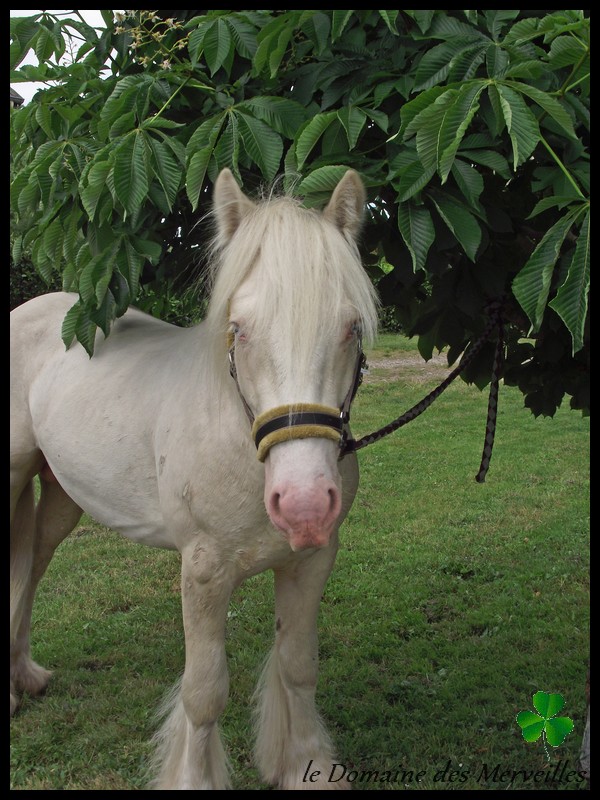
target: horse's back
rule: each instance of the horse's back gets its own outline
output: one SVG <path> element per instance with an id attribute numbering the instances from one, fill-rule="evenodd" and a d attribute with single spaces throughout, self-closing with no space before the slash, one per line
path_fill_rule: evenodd
<path id="1" fill-rule="evenodd" d="M 154 529 L 160 520 L 154 451 L 163 408 L 185 393 L 179 390 L 189 371 L 185 367 L 192 349 L 191 332 L 157 320 L 132 307 L 116 322 L 109 338 L 98 335 L 94 356 L 90 358 L 78 342 L 66 349 L 61 338 L 61 325 L 66 313 L 76 300 L 75 295 L 57 293 L 38 297 L 11 312 L 11 462 L 14 469 L 45 462 L 70 497 L 95 518 L 133 538 L 148 536 L 162 543 L 163 533 Z M 111 497 L 110 506 L 106 506 L 106 497 Z"/>

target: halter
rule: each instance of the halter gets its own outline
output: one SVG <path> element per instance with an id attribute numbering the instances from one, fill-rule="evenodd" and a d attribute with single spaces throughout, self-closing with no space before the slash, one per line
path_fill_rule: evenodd
<path id="1" fill-rule="evenodd" d="M 358 336 L 358 352 L 351 386 L 339 409 L 325 405 L 306 403 L 278 406 L 255 417 L 240 388 L 235 363 L 235 339 L 231 333 L 228 342 L 230 373 L 234 380 L 245 411 L 252 426 L 252 435 L 258 451 L 258 459 L 263 463 L 270 448 L 278 443 L 293 439 L 317 437 L 330 439 L 339 443 L 340 459 L 390 434 L 423 413 L 464 369 L 471 363 L 497 327 L 498 333 L 492 370 L 484 446 L 480 467 L 475 479 L 480 483 L 484 482 L 489 466 L 494 442 L 497 412 L 499 382 L 504 362 L 504 334 L 501 310 L 503 299 L 492 301 L 488 306 L 489 321 L 483 332 L 453 371 L 431 392 L 420 402 L 389 424 L 357 440 L 349 438 L 350 407 L 367 370 L 366 357 L 362 349 L 362 340 Z"/>
<path id="2" fill-rule="evenodd" d="M 239 384 L 235 362 L 235 341 L 232 336 L 228 351 L 230 374 L 234 380 L 246 414 L 252 426 L 252 437 L 257 448 L 259 461 L 264 462 L 271 447 L 278 443 L 294 439 L 309 438 L 326 438 L 338 443 L 340 450 L 340 459 L 345 453 L 345 445 L 348 438 L 348 425 L 350 417 L 350 408 L 366 370 L 366 357 L 362 349 L 362 340 L 358 336 L 358 351 L 351 385 L 343 402 L 339 408 L 322 404 L 300 403 L 278 406 L 262 413 L 256 419 L 242 392 Z"/>

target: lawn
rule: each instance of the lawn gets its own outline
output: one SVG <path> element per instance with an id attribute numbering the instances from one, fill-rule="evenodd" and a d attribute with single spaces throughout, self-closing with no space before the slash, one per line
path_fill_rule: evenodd
<path id="1" fill-rule="evenodd" d="M 475 483 L 485 432 L 487 396 L 457 380 L 425 414 L 400 431 L 360 452 L 361 482 L 359 493 L 341 533 L 342 546 L 321 607 L 319 706 L 337 745 L 340 768 L 355 776 L 355 789 L 576 789 L 585 787 L 576 773 L 586 708 L 585 689 L 589 658 L 589 421 L 564 405 L 553 419 L 533 418 L 517 389 L 501 386 L 496 443 L 486 483 Z M 11 789 L 142 789 L 156 705 L 184 668 L 178 554 L 139 547 L 85 518 L 56 554 L 38 594 L 33 623 L 33 658 L 55 671 L 45 698 L 26 698 L 11 725 Z M 273 636 L 272 576 L 268 572 L 245 583 L 234 595 L 229 614 L 227 647 L 230 673 L 230 701 L 222 721 L 222 733 L 235 770 L 235 788 L 264 789 L 252 763 L 251 696 Z M 416 403 L 448 373 L 442 357 L 424 365 L 412 341 L 384 334 L 368 357 L 372 366 L 353 406 L 353 431 L 358 437 L 386 423 Z M 561 693 L 575 728 L 560 747 L 525 742 L 514 717 L 522 710 L 533 710 L 532 695 L 538 691 Z"/>

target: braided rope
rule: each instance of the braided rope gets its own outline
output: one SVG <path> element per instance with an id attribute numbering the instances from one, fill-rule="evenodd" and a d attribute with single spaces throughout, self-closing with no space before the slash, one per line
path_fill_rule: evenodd
<path id="1" fill-rule="evenodd" d="M 499 381 L 504 361 L 504 336 L 502 320 L 499 315 L 497 320 L 498 330 L 498 335 L 492 371 L 492 377 L 489 396 L 486 426 L 485 439 L 480 467 L 475 479 L 478 483 L 484 483 L 489 466 L 491 458 L 495 435 L 498 405 L 499 385 Z"/>
<path id="2" fill-rule="evenodd" d="M 342 447 L 341 458 L 348 453 L 356 451 L 377 441 L 394 432 L 423 413 L 443 392 L 474 359 L 490 336 L 495 328 L 499 327 L 499 333 L 494 362 L 492 380 L 490 388 L 490 399 L 488 405 L 488 417 L 486 427 L 486 437 L 482 462 L 476 478 L 477 482 L 483 482 L 488 469 L 493 445 L 496 423 L 497 405 L 500 370 L 503 362 L 503 334 L 500 313 L 501 306 L 500 302 L 490 303 L 489 314 L 490 318 L 486 327 L 479 338 L 464 357 L 458 366 L 433 390 L 422 400 L 398 418 L 381 428 L 356 440 L 347 438 Z"/>

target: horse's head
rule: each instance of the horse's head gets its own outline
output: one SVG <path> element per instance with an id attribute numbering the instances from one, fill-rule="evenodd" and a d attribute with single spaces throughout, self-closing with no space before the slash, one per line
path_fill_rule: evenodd
<path id="1" fill-rule="evenodd" d="M 341 427 L 340 415 L 349 408 L 360 364 L 363 336 L 370 338 L 376 329 L 376 305 L 372 286 L 361 265 L 355 241 L 362 220 L 365 192 L 358 174 L 349 170 L 338 184 L 322 214 L 302 207 L 297 201 L 282 197 L 255 204 L 242 193 L 229 170 L 223 170 L 216 181 L 214 199 L 222 261 L 217 278 L 210 313 L 227 315 L 232 372 L 251 423 L 258 456 L 265 465 L 265 506 L 272 523 L 285 534 L 293 550 L 327 546 L 342 512 L 342 482 L 338 467 Z"/>

